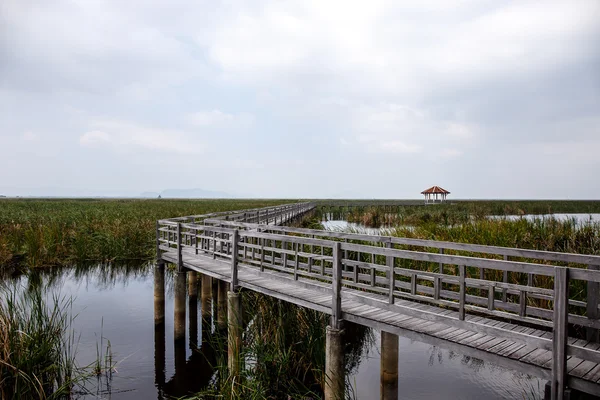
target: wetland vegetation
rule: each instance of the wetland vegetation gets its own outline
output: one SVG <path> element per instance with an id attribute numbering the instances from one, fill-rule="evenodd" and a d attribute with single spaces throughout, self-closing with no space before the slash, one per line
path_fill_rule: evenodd
<path id="1" fill-rule="evenodd" d="M 291 200 L 146 200 L 124 199 L 1 199 L 0 204 L 0 266 L 20 266 L 35 267 L 65 265 L 93 261 L 104 262 L 132 260 L 147 261 L 154 257 L 155 221 L 164 218 L 270 206 L 285 203 Z"/>

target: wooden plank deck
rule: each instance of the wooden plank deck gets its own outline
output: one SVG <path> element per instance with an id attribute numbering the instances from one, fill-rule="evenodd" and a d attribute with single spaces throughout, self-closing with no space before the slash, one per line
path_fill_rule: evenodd
<path id="1" fill-rule="evenodd" d="M 425 316 L 441 316 L 459 319 L 459 311 L 397 298 L 393 304 L 388 304 L 388 296 L 366 292 L 344 287 L 342 294 L 342 319 L 379 329 L 418 341 L 442 347 L 545 379 L 551 379 L 552 351 L 516 340 L 509 333 L 525 333 L 533 337 L 552 338 L 551 332 L 493 319 L 483 316 L 467 315 L 465 320 L 481 326 L 498 327 L 507 332 L 506 337 L 496 334 L 487 334 L 479 330 L 464 329 L 431 319 Z M 240 263 L 238 267 L 238 283 L 241 287 L 331 315 L 333 290 L 330 283 L 297 279 L 288 273 L 271 270 L 260 271 L 254 267 Z M 567 362 L 568 386 L 600 397 L 600 363 L 569 356 Z M 227 282 L 231 282 L 231 262 L 200 254 L 182 253 L 183 267 Z M 600 348 L 600 344 L 569 338 L 569 344 L 595 350 Z M 176 264 L 178 260 L 178 251 L 167 251 L 162 253 L 162 259 Z"/>

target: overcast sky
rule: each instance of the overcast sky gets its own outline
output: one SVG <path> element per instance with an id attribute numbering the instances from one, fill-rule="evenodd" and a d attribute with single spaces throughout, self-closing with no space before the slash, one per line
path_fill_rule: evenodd
<path id="1" fill-rule="evenodd" d="M 253 197 L 416 198 L 428 186 L 439 185 L 451 191 L 453 198 L 600 198 L 600 1 L 571 0 L 567 1 L 354 1 L 309 0 L 295 1 L 81 0 L 1 0 L 0 5 L 0 191 L 10 195 L 132 195 L 172 188 L 200 188 Z"/>

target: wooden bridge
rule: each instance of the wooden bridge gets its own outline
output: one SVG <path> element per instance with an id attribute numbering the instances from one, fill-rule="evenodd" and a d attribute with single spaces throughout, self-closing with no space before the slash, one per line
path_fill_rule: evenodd
<path id="1" fill-rule="evenodd" d="M 600 256 L 572 254 L 437 241 L 314 230 L 281 226 L 313 209 L 315 203 L 298 203 L 275 207 L 177 218 L 157 221 L 157 252 L 161 261 L 177 264 L 179 271 L 192 270 L 228 283 L 231 292 L 245 288 L 331 315 L 330 329 L 333 336 L 341 327 L 341 321 L 350 321 L 382 330 L 382 344 L 392 347 L 390 351 L 382 350 L 382 354 L 394 354 L 393 343 L 385 341 L 384 333 L 405 336 L 419 341 L 436 345 L 548 380 L 551 399 L 562 399 L 571 389 L 600 397 L 600 344 L 598 340 L 599 318 L 598 305 L 600 274 Z M 326 388 L 326 398 L 339 398 L 340 381 L 336 379 L 340 362 L 328 347 L 327 374 L 331 388 Z M 383 373 L 394 378 L 394 360 L 397 369 L 397 339 L 394 359 L 382 361 Z M 390 394 L 381 398 L 394 398 L 392 382 Z"/>

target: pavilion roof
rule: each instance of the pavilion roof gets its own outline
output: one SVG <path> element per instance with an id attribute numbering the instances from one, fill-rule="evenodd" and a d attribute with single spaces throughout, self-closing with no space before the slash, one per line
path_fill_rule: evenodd
<path id="1" fill-rule="evenodd" d="M 450 192 L 438 186 L 433 186 L 421 192 L 421 194 L 450 194 Z"/>

